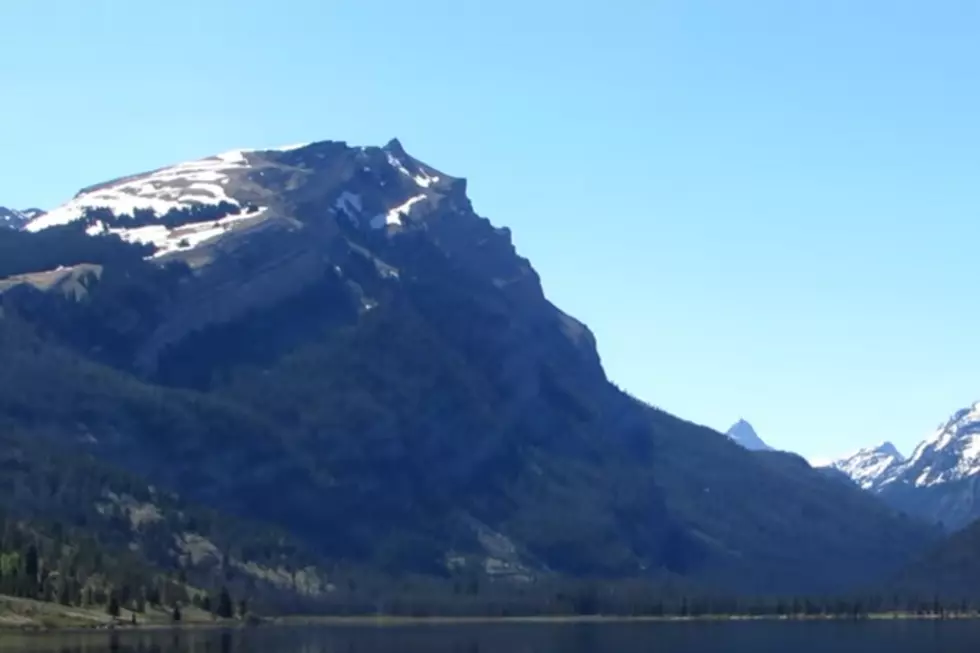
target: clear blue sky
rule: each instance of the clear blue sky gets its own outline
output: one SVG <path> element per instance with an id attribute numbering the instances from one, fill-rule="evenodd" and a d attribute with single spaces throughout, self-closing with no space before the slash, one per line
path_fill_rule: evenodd
<path id="1" fill-rule="evenodd" d="M 980 397 L 980 263 L 980 3 L 917 0 L 572 1 L 220 0 L 7 0 L 0 5 L 0 205 L 53 207 L 90 182 L 227 150 L 326 139 L 378 145 L 397 135 L 412 154 L 450 173 L 467 177 L 478 212 L 513 228 L 518 249 L 533 260 L 552 299 L 595 329 L 610 377 L 636 395 L 686 418 L 723 429 L 742 415 L 772 444 L 820 458 L 888 438 L 907 451 L 952 411 Z"/>

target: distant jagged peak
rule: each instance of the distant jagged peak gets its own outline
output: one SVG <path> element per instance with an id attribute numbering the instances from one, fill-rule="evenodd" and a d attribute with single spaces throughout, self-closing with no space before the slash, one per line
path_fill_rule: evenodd
<path id="1" fill-rule="evenodd" d="M 829 466 L 844 473 L 863 489 L 875 491 L 885 484 L 894 480 L 901 471 L 905 458 L 897 448 L 890 441 L 884 441 L 877 444 L 859 449 L 853 453 L 832 462 Z"/>
<path id="2" fill-rule="evenodd" d="M 918 446 L 906 463 L 905 480 L 917 487 L 929 487 L 980 475 L 980 401 L 970 405 L 955 412 Z"/>
<path id="3" fill-rule="evenodd" d="M 892 442 L 885 440 L 874 445 L 862 448 L 854 452 L 851 456 L 862 454 L 878 454 L 893 457 L 900 461 L 904 461 L 905 457 Z"/>
<path id="4" fill-rule="evenodd" d="M 740 419 L 729 428 L 726 434 L 730 439 L 745 448 L 754 451 L 768 451 L 773 449 L 760 438 L 750 423 L 744 419 Z"/>

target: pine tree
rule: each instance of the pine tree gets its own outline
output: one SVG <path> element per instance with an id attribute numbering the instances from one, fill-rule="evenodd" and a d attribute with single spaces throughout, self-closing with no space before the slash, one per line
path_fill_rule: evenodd
<path id="1" fill-rule="evenodd" d="M 119 601 L 115 593 L 112 593 L 109 599 L 109 602 L 107 608 L 107 612 L 110 616 L 115 617 L 119 617 L 120 613 L 120 608 Z"/>
<path id="2" fill-rule="evenodd" d="M 24 567 L 23 571 L 24 581 L 24 594 L 29 597 L 33 598 L 37 596 L 37 586 L 40 564 L 38 551 L 36 545 L 32 543 L 28 546 L 24 556 Z"/>
<path id="3" fill-rule="evenodd" d="M 58 594 L 58 602 L 62 605 L 67 606 L 71 604 L 71 598 L 69 584 L 64 580 L 59 581 Z"/>
<path id="4" fill-rule="evenodd" d="M 215 614 L 220 618 L 228 619 L 233 617 L 234 615 L 233 603 L 230 595 L 226 587 L 222 587 L 219 594 Z"/>

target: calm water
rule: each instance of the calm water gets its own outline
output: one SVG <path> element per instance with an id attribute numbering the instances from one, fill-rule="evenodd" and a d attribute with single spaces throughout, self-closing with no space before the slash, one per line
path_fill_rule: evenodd
<path id="1" fill-rule="evenodd" d="M 47 653 L 166 653 L 404 653 L 421 652 L 448 653 L 777 653 L 974 653 L 980 650 L 980 621 L 962 622 L 764 623 L 584 624 L 570 625 L 521 624 L 389 627 L 279 628 L 227 631 L 172 632 L 68 635 L 0 636 L 0 653 L 28 652 Z"/>

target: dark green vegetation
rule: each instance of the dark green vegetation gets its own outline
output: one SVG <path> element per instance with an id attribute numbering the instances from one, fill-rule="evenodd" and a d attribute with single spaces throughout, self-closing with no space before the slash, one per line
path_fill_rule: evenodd
<path id="1" fill-rule="evenodd" d="M 331 143 L 266 156 L 262 195 L 269 218 L 261 231 L 233 234 L 206 249 L 206 263 L 142 261 L 145 251 L 112 239 L 52 253 L 32 240 L 55 237 L 17 233 L 20 273 L 83 262 L 98 264 L 99 270 L 41 290 L 24 283 L 0 294 L 0 429 L 28 448 L 55 446 L 70 461 L 93 459 L 128 471 L 144 489 L 111 490 L 162 507 L 166 539 L 206 527 L 156 497 L 182 498 L 229 516 L 202 534 L 231 559 L 196 582 L 283 600 L 296 586 L 257 582 L 272 568 L 330 568 L 330 588 L 303 599 L 306 609 L 339 612 L 418 612 L 589 612 L 597 583 L 652 609 L 670 596 L 830 594 L 871 583 L 893 572 L 933 540 L 932 530 L 894 513 L 856 488 L 827 477 L 792 455 L 747 452 L 722 435 L 655 410 L 625 394 L 606 379 L 590 331 L 546 301 L 534 270 L 515 253 L 508 233 L 471 212 L 463 181 L 442 177 L 423 217 L 389 233 L 332 211 L 342 188 L 382 207 L 404 201 L 401 176 L 385 162 L 389 153 L 418 168 L 396 145 L 359 151 Z M 167 572 L 187 568 L 131 527 L 89 524 L 114 552 L 136 548 L 147 564 Z M 93 511 L 113 486 L 94 483 L 60 514 L 43 505 L 25 516 L 67 519 Z M 78 483 L 67 461 L 54 472 L 65 489 Z M 246 573 L 251 560 L 266 572 Z"/>
<path id="2" fill-rule="evenodd" d="M 132 228 L 156 225 L 162 225 L 172 228 L 194 223 L 213 221 L 255 211 L 257 207 L 251 206 L 242 207 L 226 202 L 221 202 L 213 205 L 198 205 L 182 209 L 173 209 L 161 215 L 150 209 L 137 209 L 131 214 L 118 215 L 108 208 L 103 207 L 86 209 L 82 219 L 72 225 L 94 226 L 100 223 L 106 228 Z"/>
<path id="3" fill-rule="evenodd" d="M 976 522 L 966 528 L 954 534 L 919 558 L 895 577 L 893 585 L 900 593 L 968 599 L 976 599 L 980 585 L 980 522 Z"/>
<path id="4" fill-rule="evenodd" d="M 242 597 L 255 596 L 289 606 L 301 598 L 314 598 L 324 591 L 323 571 L 314 566 L 317 560 L 283 533 L 188 504 L 180 498 L 90 458 L 87 454 L 55 448 L 43 433 L 28 433 L 4 420 L 0 424 L 0 593 L 79 606 L 108 605 L 110 597 L 127 609 L 142 612 L 144 606 L 188 605 L 225 586 Z"/>
<path id="5" fill-rule="evenodd" d="M 92 238 L 86 235 L 82 224 L 76 223 L 64 226 L 56 227 L 34 234 L 22 231 L 8 230 L 0 231 L 0 279 L 23 274 L 53 270 L 61 266 L 69 266 L 84 263 L 97 264 L 110 263 L 121 268 L 131 267 L 140 263 L 143 256 L 152 252 L 154 248 L 126 244 L 117 237 Z"/>

